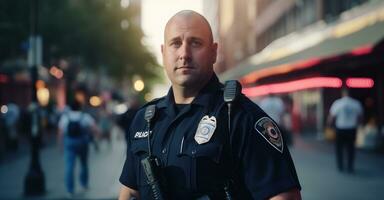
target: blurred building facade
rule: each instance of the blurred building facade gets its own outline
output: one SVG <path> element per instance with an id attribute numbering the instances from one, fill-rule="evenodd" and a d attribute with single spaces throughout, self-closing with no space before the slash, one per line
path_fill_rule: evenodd
<path id="1" fill-rule="evenodd" d="M 379 0 L 272 0 L 220 0 L 219 5 L 219 12 L 221 55 L 224 59 L 216 68 L 222 81 L 229 79 L 237 79 L 241 81 L 243 86 L 243 92 L 256 101 L 269 93 L 273 93 L 293 99 L 293 111 L 298 115 L 295 121 L 297 131 L 316 133 L 323 137 L 325 122 L 331 103 L 340 96 L 340 89 L 344 84 L 351 88 L 352 95 L 360 100 L 365 108 L 365 122 L 374 119 L 378 127 L 382 127 L 384 109 L 382 105 L 383 100 L 383 71 L 380 66 L 384 63 L 383 54 L 384 24 L 384 2 Z"/>
<path id="2" fill-rule="evenodd" d="M 119 102 L 125 100 L 129 95 L 133 96 L 132 81 L 127 78 L 119 82 L 111 78 L 106 69 L 99 66 L 92 66 L 88 63 L 84 62 L 80 56 L 55 56 L 47 46 L 52 45 L 47 42 L 43 44 L 47 47 L 41 52 L 42 62 L 37 65 L 37 81 L 34 85 L 31 60 L 27 56 L 31 49 L 25 41 L 27 47 L 23 47 L 22 52 L 18 55 L 10 56 L 0 61 L 0 161 L 6 149 L 4 147 L 7 142 L 5 124 L 5 117 L 9 111 L 9 104 L 15 104 L 20 110 L 20 116 L 18 120 L 16 128 L 17 135 L 16 139 L 20 140 L 28 136 L 31 130 L 28 116 L 30 112 L 32 97 L 34 92 L 33 88 L 36 88 L 37 99 L 39 104 L 39 114 L 41 113 L 40 123 L 44 134 L 56 133 L 56 128 L 59 117 L 65 109 L 67 104 L 75 98 L 85 105 L 86 111 L 94 115 L 99 115 L 98 111 L 108 108 L 109 110 Z M 120 6 L 132 15 L 129 22 L 127 18 L 122 18 L 119 24 L 122 30 L 126 30 L 131 23 L 138 27 L 141 26 L 141 0 L 122 0 Z M 22 25 L 10 20 L 13 26 L 17 27 Z M 69 1 L 70 4 L 79 4 L 79 1 Z M 111 2 L 105 2 L 105 7 L 110 7 Z M 39 8 L 43 8 L 46 4 L 40 2 Z M 14 35 L 20 34 L 13 30 Z M 47 41 L 42 36 L 42 42 Z M 39 23 L 43 23 L 41 18 Z"/>

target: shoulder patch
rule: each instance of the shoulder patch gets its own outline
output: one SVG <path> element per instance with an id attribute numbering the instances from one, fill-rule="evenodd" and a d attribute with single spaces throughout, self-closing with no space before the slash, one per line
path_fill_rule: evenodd
<path id="1" fill-rule="evenodd" d="M 254 127 L 257 132 L 265 139 L 266 139 L 268 143 L 281 153 L 283 153 L 283 140 L 282 135 L 276 124 L 268 117 L 262 117 L 255 123 Z"/>

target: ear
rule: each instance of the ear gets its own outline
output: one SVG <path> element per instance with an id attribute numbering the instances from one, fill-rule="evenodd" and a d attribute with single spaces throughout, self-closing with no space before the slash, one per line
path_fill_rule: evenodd
<path id="1" fill-rule="evenodd" d="M 164 45 L 162 43 L 161 48 L 161 53 L 164 54 Z"/>
<path id="2" fill-rule="evenodd" d="M 212 45 L 211 52 L 212 50 L 212 64 L 216 63 L 217 55 L 218 45 L 215 41 Z"/>

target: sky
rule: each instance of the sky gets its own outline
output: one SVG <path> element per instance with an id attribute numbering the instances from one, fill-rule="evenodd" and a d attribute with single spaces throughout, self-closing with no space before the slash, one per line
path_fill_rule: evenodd
<path id="1" fill-rule="evenodd" d="M 163 42 L 163 34 L 165 25 L 169 18 L 179 11 L 184 9 L 193 10 L 201 13 L 203 6 L 202 0 L 142 0 L 142 28 L 146 37 L 144 39 L 145 44 L 146 44 L 152 53 L 156 56 L 159 63 L 162 64 L 161 53 L 161 49 L 160 47 Z"/>

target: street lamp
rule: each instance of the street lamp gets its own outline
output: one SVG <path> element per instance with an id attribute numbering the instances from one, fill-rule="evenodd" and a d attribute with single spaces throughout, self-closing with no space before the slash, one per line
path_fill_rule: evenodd
<path id="1" fill-rule="evenodd" d="M 39 124 L 40 118 L 39 120 L 37 97 L 37 90 L 36 85 L 38 78 L 38 67 L 41 63 L 41 48 L 41 39 L 37 38 L 38 32 L 37 28 L 38 16 L 38 0 L 32 0 L 30 6 L 31 10 L 31 25 L 30 50 L 28 53 L 28 62 L 31 70 L 32 90 L 32 100 L 31 104 L 29 108 L 30 116 L 30 131 L 31 153 L 31 159 L 29 169 L 25 178 L 24 183 L 24 195 L 29 196 L 37 196 L 41 195 L 45 193 L 45 180 L 43 172 L 40 163 L 39 155 L 39 151 L 41 139 L 41 133 Z"/>

